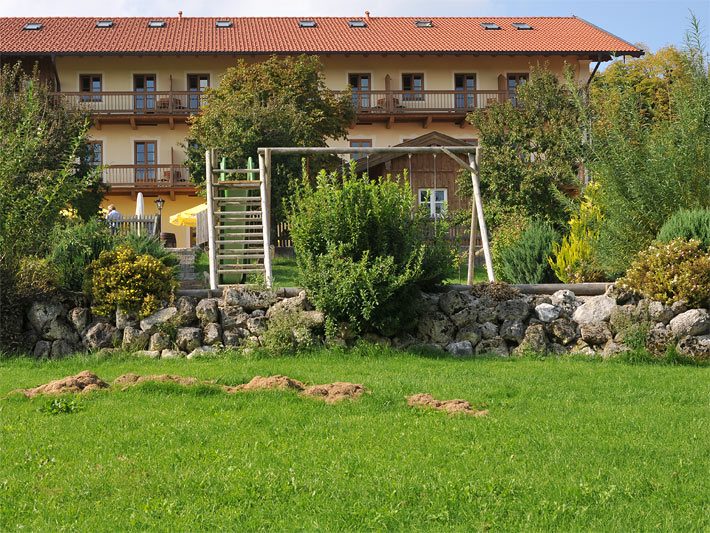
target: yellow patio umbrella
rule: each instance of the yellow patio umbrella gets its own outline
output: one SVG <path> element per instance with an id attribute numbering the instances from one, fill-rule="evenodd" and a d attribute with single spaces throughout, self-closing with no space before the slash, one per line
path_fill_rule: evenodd
<path id="1" fill-rule="evenodd" d="M 170 216 L 169 220 L 171 224 L 178 226 L 191 227 L 197 227 L 197 222 L 196 215 L 201 212 L 207 209 L 207 204 L 202 204 L 182 211 Z"/>

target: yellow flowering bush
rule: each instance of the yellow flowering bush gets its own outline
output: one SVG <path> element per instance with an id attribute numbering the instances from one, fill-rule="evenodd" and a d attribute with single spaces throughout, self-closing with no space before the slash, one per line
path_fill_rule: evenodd
<path id="1" fill-rule="evenodd" d="M 118 308 L 140 319 L 150 315 L 159 309 L 162 301 L 170 301 L 177 286 L 172 269 L 150 255 L 139 255 L 127 245 L 120 245 L 113 250 L 101 252 L 100 256 L 87 267 L 87 283 L 86 292 L 91 297 L 94 311 L 102 316 L 110 316 Z"/>
<path id="2" fill-rule="evenodd" d="M 639 253 L 624 277 L 617 282 L 623 287 L 638 293 L 648 298 L 670 304 L 684 299 L 691 305 L 707 305 L 710 301 L 710 252 L 706 252 L 702 249 L 700 241 L 696 240 L 689 241 L 679 238 L 666 243 L 654 243 L 647 249 Z"/>

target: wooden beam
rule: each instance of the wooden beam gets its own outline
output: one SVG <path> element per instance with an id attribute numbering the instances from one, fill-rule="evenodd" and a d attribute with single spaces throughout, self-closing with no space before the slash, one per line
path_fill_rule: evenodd
<path id="1" fill-rule="evenodd" d="M 176 197 L 176 193 L 174 189 L 170 189 L 169 194 L 171 200 L 174 201 Z"/>
<path id="2" fill-rule="evenodd" d="M 394 115 L 390 115 L 392 116 L 389 116 L 387 121 L 386 126 L 387 129 L 391 129 L 394 124 L 395 120 L 395 119 Z"/>
<path id="3" fill-rule="evenodd" d="M 433 118 L 431 115 L 428 115 L 425 119 L 423 126 L 424 129 L 429 129 L 427 128 L 431 125 Z"/>
<path id="4" fill-rule="evenodd" d="M 135 118 L 134 117 L 130 117 L 129 121 L 132 129 L 135 130 L 137 129 L 136 124 Z"/>
<path id="5" fill-rule="evenodd" d="M 93 120 L 94 128 L 97 130 L 101 130 L 101 120 L 97 117 L 96 116 Z"/>
<path id="6" fill-rule="evenodd" d="M 173 116 L 169 117 L 169 128 L 172 130 L 176 129 L 175 128 L 175 124 Z"/>

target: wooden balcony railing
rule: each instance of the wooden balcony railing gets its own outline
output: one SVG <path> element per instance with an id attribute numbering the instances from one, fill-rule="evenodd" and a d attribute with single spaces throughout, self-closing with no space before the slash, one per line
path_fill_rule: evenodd
<path id="1" fill-rule="evenodd" d="M 352 101 L 358 114 L 464 114 L 479 108 L 484 108 L 496 103 L 501 103 L 510 99 L 515 99 L 515 94 L 507 91 L 489 90 L 460 91 L 450 90 L 436 90 L 416 91 L 387 90 L 383 91 L 352 91 Z"/>
<path id="2" fill-rule="evenodd" d="M 152 92 L 125 91 L 121 92 L 67 92 L 55 93 L 55 97 L 60 98 L 68 107 L 84 110 L 96 115 L 172 115 L 185 116 L 199 112 L 200 108 L 204 105 L 206 96 L 203 92 L 191 91 L 158 91 Z"/>
<path id="3" fill-rule="evenodd" d="M 102 167 L 103 182 L 111 187 L 121 188 L 119 187 L 168 188 L 187 187 L 191 186 L 187 167 L 181 165 L 164 164 L 160 165 L 111 165 Z"/>

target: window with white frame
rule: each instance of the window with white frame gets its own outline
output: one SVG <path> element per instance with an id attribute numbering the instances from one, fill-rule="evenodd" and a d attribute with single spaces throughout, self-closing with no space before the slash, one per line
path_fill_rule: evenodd
<path id="1" fill-rule="evenodd" d="M 442 216 L 446 213 L 447 199 L 448 192 L 446 188 L 440 189 L 423 188 L 419 190 L 419 205 L 427 208 L 432 218 L 436 218 Z"/>

